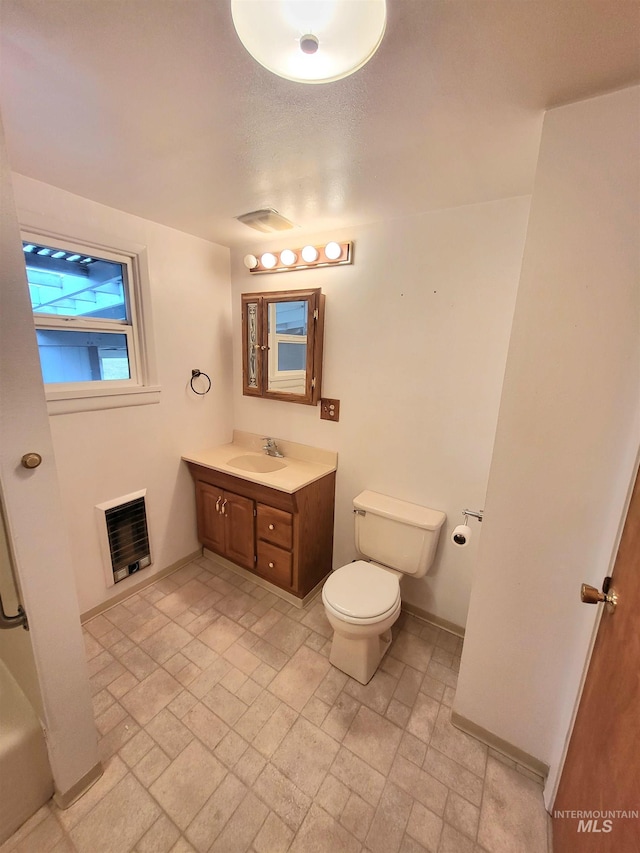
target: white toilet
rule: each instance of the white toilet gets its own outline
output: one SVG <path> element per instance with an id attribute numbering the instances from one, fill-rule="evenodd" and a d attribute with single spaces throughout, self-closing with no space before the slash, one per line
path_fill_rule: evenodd
<path id="1" fill-rule="evenodd" d="M 327 617 L 334 631 L 330 659 L 333 665 L 363 684 L 370 680 L 391 643 L 391 629 L 401 612 L 400 581 L 403 575 L 423 577 L 433 562 L 440 530 L 446 518 L 444 513 L 374 492 L 365 490 L 353 500 L 355 519 L 355 539 L 357 552 L 376 562 L 358 560 L 333 571 L 323 586 L 322 597 Z"/>

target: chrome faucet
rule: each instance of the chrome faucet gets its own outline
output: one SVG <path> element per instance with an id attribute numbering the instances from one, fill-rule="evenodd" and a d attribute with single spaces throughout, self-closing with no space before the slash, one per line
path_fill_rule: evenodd
<path id="1" fill-rule="evenodd" d="M 262 447 L 266 454 L 270 456 L 284 458 L 284 454 L 280 452 L 274 439 L 266 436 L 263 440 L 267 443 Z"/>

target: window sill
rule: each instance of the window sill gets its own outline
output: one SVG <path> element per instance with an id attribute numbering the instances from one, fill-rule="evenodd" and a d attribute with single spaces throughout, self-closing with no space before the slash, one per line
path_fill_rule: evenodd
<path id="1" fill-rule="evenodd" d="M 74 392 L 57 390 L 53 391 L 46 391 L 47 406 L 49 415 L 67 414 L 71 413 L 156 404 L 160 402 L 161 386 L 154 385 L 141 387 L 100 388 Z"/>

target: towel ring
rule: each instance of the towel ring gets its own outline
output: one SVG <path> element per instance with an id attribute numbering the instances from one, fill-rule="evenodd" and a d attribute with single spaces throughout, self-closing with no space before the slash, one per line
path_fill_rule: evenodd
<path id="1" fill-rule="evenodd" d="M 211 389 L 212 384 L 210 378 L 207 374 L 196 369 L 197 370 L 192 370 L 192 374 L 191 378 L 190 383 L 191 388 L 194 393 L 200 396 L 206 395 Z M 201 376 L 205 377 L 208 383 L 208 385 L 204 391 L 197 390 L 194 386 L 194 379 L 195 379 Z"/>

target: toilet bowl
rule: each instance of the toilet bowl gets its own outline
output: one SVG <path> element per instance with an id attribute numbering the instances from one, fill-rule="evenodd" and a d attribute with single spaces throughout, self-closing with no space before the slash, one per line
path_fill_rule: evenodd
<path id="1" fill-rule="evenodd" d="M 391 628 L 401 613 L 400 578 L 406 574 L 422 578 L 433 561 L 440 529 L 446 517 L 444 513 L 366 490 L 354 499 L 356 547 L 360 554 L 370 557 L 371 561 L 358 560 L 336 569 L 327 579 L 322 590 L 322 598 L 327 618 L 334 632 L 329 660 L 332 664 L 362 684 L 367 684 L 392 642 Z"/>
<path id="2" fill-rule="evenodd" d="M 391 643 L 391 628 L 401 613 L 401 601 L 398 576 L 390 570 L 378 565 L 357 560 L 333 572 L 324 585 L 322 595 L 326 616 L 334 632 L 330 658 L 332 664 L 361 683 L 366 684 L 372 677 Z"/>

